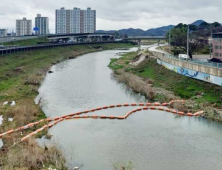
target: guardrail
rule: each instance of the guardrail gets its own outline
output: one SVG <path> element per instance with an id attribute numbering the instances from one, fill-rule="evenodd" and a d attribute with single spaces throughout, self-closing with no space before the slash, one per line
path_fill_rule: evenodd
<path id="1" fill-rule="evenodd" d="M 172 55 L 168 53 L 164 53 L 164 54 L 166 57 L 181 61 L 193 63 L 201 65 L 210 66 L 211 67 L 222 68 L 222 63 L 208 62 L 200 61 L 196 60 L 192 60 L 188 59 L 189 60 L 182 59 L 173 55 Z"/>
<path id="2" fill-rule="evenodd" d="M 179 58 L 162 51 L 151 51 L 153 54 L 155 56 L 161 60 L 172 65 L 179 66 L 179 67 L 188 69 L 200 72 L 208 74 L 213 76 L 222 77 L 222 68 L 220 63 L 213 63 L 199 62 L 191 60 L 185 60 L 179 59 Z"/>
<path id="3" fill-rule="evenodd" d="M 82 45 L 99 44 L 117 43 L 129 43 L 131 42 L 123 41 L 103 41 L 99 42 L 88 42 L 76 43 L 72 43 L 56 44 L 40 45 L 26 46 L 22 46 L 6 49 L 0 49 L 0 55 L 2 55 L 14 53 L 24 51 L 36 50 L 41 49 L 45 49 L 58 47 L 62 47 L 73 46 Z"/>

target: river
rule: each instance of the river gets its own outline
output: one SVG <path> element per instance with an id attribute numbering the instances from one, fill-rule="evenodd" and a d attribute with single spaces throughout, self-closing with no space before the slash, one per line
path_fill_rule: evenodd
<path id="1" fill-rule="evenodd" d="M 181 117 L 165 112 L 149 110 L 135 113 L 125 120 L 112 120 L 90 119 L 74 120 L 64 121 L 51 128 L 48 132 L 53 134 L 52 141 L 56 142 L 62 149 L 65 156 L 70 167 L 81 166 L 80 170 L 112 170 L 116 166 L 120 166 L 130 161 L 134 170 L 144 170 L 148 169 L 159 170 L 185 170 L 189 169 L 196 170 L 221 170 L 222 164 L 222 124 L 205 120 L 201 118 Z M 116 53 L 126 51 L 116 50 L 105 51 L 88 54 L 72 60 L 65 61 L 56 65 L 51 68 L 53 74 L 48 74 L 39 90 L 43 110 L 48 117 L 53 117 L 102 106 L 121 103 L 144 102 L 148 101 L 143 96 L 136 94 L 122 84 L 118 83 L 112 76 L 112 71 L 106 66 L 110 63 L 110 58 L 118 57 Z M 105 110 L 93 113 L 93 115 L 123 115 L 133 109 L 129 107 L 127 108 L 118 108 Z M 134 47 L 131 51 L 137 50 Z"/>

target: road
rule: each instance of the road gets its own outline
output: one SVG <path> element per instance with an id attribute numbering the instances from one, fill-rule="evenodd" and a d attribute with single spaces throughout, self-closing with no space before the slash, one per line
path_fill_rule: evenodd
<path id="1" fill-rule="evenodd" d="M 0 45 L 2 43 L 14 41 L 24 40 L 38 38 L 37 36 L 30 36 L 18 37 L 14 36 L 16 37 L 0 37 Z"/>

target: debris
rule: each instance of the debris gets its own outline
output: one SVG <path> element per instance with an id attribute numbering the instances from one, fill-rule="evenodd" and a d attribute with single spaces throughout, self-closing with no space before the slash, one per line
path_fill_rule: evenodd
<path id="1" fill-rule="evenodd" d="M 3 115 L 1 115 L 0 118 L 0 126 L 2 123 L 3 119 Z"/>
<path id="2" fill-rule="evenodd" d="M 13 120 L 13 118 L 8 118 L 8 121 L 12 122 Z"/>
<path id="3" fill-rule="evenodd" d="M 6 101 L 2 104 L 4 105 L 8 105 L 8 101 Z"/>
<path id="4" fill-rule="evenodd" d="M 16 105 L 15 101 L 12 101 L 11 106 L 15 106 Z"/>

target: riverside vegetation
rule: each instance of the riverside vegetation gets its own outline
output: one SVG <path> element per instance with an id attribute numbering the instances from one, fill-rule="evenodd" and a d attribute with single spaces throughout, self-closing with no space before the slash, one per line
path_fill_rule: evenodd
<path id="1" fill-rule="evenodd" d="M 3 115 L 4 119 L 0 128 L 1 133 L 14 128 L 20 126 L 39 120 L 46 117 L 39 105 L 34 104 L 34 99 L 38 94 L 38 89 L 41 83 L 49 69 L 53 65 L 68 59 L 73 59 L 81 55 L 88 53 L 117 48 L 127 48 L 133 46 L 129 44 L 104 44 L 100 45 L 84 45 L 68 47 L 61 47 L 34 51 L 30 51 L 6 55 L 0 57 L 0 115 Z M 66 169 L 66 163 L 64 158 L 60 151 L 60 149 L 55 146 L 50 148 L 43 148 L 39 147 L 34 137 L 27 141 L 14 146 L 13 144 L 20 141 L 20 139 L 32 131 L 42 126 L 41 124 L 29 130 L 8 135 L 2 139 L 4 144 L 0 152 L 0 159 L 1 169 L 21 169 L 25 170 L 32 169 L 47 169 L 50 167 L 60 169 Z M 2 105 L 4 101 L 16 102 L 16 106 Z M 45 131 L 35 137 L 40 137 L 48 133 Z M 13 118 L 12 122 L 8 122 L 8 118 Z M 29 40 L 34 44 L 37 40 Z M 24 42 L 27 43 L 28 39 Z"/>
<path id="2" fill-rule="evenodd" d="M 156 101 L 163 102 L 167 102 L 173 99 L 177 99 L 181 98 L 187 100 L 186 104 L 182 105 L 178 103 L 174 104 L 173 107 L 179 110 L 187 112 L 188 111 L 193 112 L 203 109 L 205 112 L 203 117 L 209 119 L 218 121 L 222 121 L 222 114 L 221 110 L 222 102 L 222 87 L 180 75 L 158 64 L 154 56 L 148 51 L 139 52 L 138 56 L 138 51 L 124 54 L 118 59 L 116 58 L 111 59 L 109 66 L 114 72 L 114 76 L 116 77 L 118 81 L 125 83 L 136 92 L 138 92 L 144 95 L 151 100 Z M 139 65 L 135 66 L 131 63 L 137 62 L 142 55 L 145 55 L 145 60 L 140 63 Z"/>

